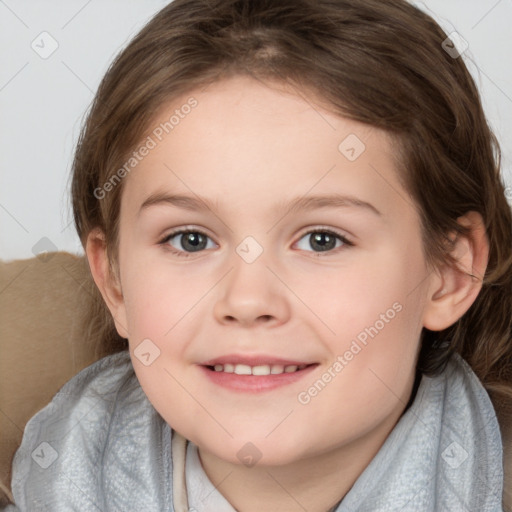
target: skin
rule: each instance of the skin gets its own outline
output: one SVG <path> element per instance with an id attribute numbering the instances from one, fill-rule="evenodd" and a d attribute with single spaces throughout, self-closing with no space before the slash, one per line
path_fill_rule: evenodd
<path id="1" fill-rule="evenodd" d="M 393 146 L 386 133 L 333 114 L 306 95 L 279 84 L 263 84 L 246 77 L 234 77 L 192 92 L 162 108 L 153 126 L 163 122 L 192 95 L 199 103 L 125 178 L 120 217 L 118 277 L 109 274 L 104 238 L 96 229 L 90 233 L 86 249 L 93 276 L 116 321 L 118 332 L 128 339 L 133 365 L 142 387 L 152 404 L 172 427 L 198 446 L 201 462 L 210 480 L 237 510 L 326 511 L 339 502 L 378 451 L 404 411 L 412 392 L 422 327 L 440 331 L 452 324 L 471 306 L 481 288 L 481 281 L 447 266 L 432 270 L 427 267 L 421 242 L 419 218 L 411 199 L 398 180 Z M 292 384 L 262 393 L 244 393 L 221 388 L 207 379 L 198 364 L 219 356 L 230 354 L 264 354 L 319 364 L 308 376 Z M 402 308 L 307 405 L 298 402 L 298 394 L 309 389 L 350 347 L 353 340 L 397 302 Z M 461 269 L 482 277 L 487 264 L 488 246 L 480 215 L 472 212 L 458 220 L 471 228 L 471 235 L 458 241 L 456 249 Z M 327 207 L 289 212 L 285 205 L 294 198 L 334 193 L 359 198 L 381 212 L 355 206 Z M 212 203 L 212 210 L 189 210 L 164 202 L 140 209 L 143 202 L 154 192 L 204 197 Z M 206 249 L 181 257 L 171 251 L 184 251 L 179 235 L 163 244 L 159 241 L 177 228 L 198 229 L 209 236 Z M 353 246 L 337 241 L 336 247 L 322 253 L 305 233 L 313 227 L 343 235 Z M 355 134 L 367 147 L 355 161 L 349 161 L 337 147 L 350 134 Z M 264 251 L 250 264 L 235 251 L 246 236 L 252 236 Z M 133 351 L 147 338 L 161 353 L 149 366 L 143 365 Z M 237 454 L 250 441 L 262 455 L 255 466 L 245 467 Z"/>

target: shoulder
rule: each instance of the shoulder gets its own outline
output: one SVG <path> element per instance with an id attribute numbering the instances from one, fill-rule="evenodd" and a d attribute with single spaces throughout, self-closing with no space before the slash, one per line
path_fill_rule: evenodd
<path id="1" fill-rule="evenodd" d="M 484 428 L 490 421 L 494 430 L 499 432 L 499 427 L 495 409 L 489 395 L 480 380 L 466 360 L 457 353 L 454 353 L 448 362 L 446 368 L 439 378 L 445 379 L 447 390 L 448 390 L 446 404 L 450 408 L 452 412 L 451 416 L 456 419 L 458 415 L 452 413 L 459 408 L 464 409 L 471 409 L 471 417 L 479 426 L 479 428 Z M 461 401 L 461 397 L 466 398 Z"/>
<path id="2" fill-rule="evenodd" d="M 102 398 L 108 401 L 111 396 L 123 391 L 124 388 L 132 389 L 137 382 L 135 374 L 128 351 L 122 351 L 104 357 L 83 369 L 66 383 L 61 388 L 54 397 L 51 403 L 55 406 L 62 404 L 66 404 L 66 406 L 72 408 L 91 396 Z"/>
<path id="3" fill-rule="evenodd" d="M 80 430 L 81 426 L 89 425 L 94 421 L 102 420 L 97 425 L 103 424 L 106 419 L 115 415 L 117 409 L 123 406 L 124 399 L 141 391 L 127 351 L 123 351 L 100 359 L 82 370 L 62 386 L 50 402 L 27 422 L 25 429 L 21 448 L 36 435 L 42 437 L 55 438 L 58 429 L 74 426 Z"/>
<path id="4" fill-rule="evenodd" d="M 23 510 L 28 509 L 27 504 L 44 503 L 55 511 L 75 509 L 89 510 L 92 505 L 101 509 L 120 509 L 141 502 L 166 504 L 167 492 L 161 500 L 157 494 L 166 490 L 161 481 L 156 481 L 150 469 L 154 469 L 159 478 L 165 478 L 170 469 L 162 455 L 163 450 L 169 451 L 170 435 L 169 428 L 148 400 L 139 383 L 132 366 L 129 353 L 125 351 L 104 357 L 81 371 L 63 386 L 48 405 L 31 418 L 25 428 L 21 445 L 16 453 L 13 463 L 12 489 L 16 504 Z"/>
<path id="5" fill-rule="evenodd" d="M 439 421 L 440 428 L 437 475 L 437 481 L 449 482 L 451 487 L 459 490 L 458 500 L 462 496 L 466 495 L 466 503 L 479 503 L 479 510 L 497 510 L 503 491 L 503 446 L 497 415 L 489 395 L 481 382 L 468 363 L 456 352 L 449 360 L 445 369 L 439 376 L 429 379 L 432 387 L 431 400 L 436 400 L 441 404 Z M 443 498 L 452 504 L 454 499 L 446 489 Z"/>
<path id="6" fill-rule="evenodd" d="M 46 436 L 50 439 L 56 437 L 56 432 L 65 425 L 70 426 L 76 422 L 80 422 L 74 428 L 79 428 L 102 417 L 102 423 L 106 417 L 111 417 L 122 403 L 118 400 L 131 393 L 137 393 L 138 383 L 130 359 L 129 352 L 120 352 L 105 357 L 86 367 L 63 385 L 50 402 L 27 422 L 20 450 L 28 447 L 29 441 L 36 437 L 42 437 Z"/>
<path id="7" fill-rule="evenodd" d="M 446 436 L 446 442 L 451 441 L 463 442 L 467 445 L 479 441 L 472 447 L 488 451 L 486 456 L 495 455 L 501 457 L 501 441 L 499 425 L 495 409 L 489 395 L 481 382 L 470 366 L 458 353 L 453 353 L 444 369 L 438 374 L 431 377 L 423 376 L 421 385 L 413 407 L 413 412 L 425 420 L 437 415 L 437 420 L 442 427 L 441 431 L 442 437 Z"/>

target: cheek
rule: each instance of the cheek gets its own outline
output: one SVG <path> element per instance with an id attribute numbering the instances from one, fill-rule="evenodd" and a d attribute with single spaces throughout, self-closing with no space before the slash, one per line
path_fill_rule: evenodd
<path id="1" fill-rule="evenodd" d="M 426 276 L 426 270 L 419 249 L 412 247 L 405 255 L 390 244 L 377 254 L 359 252 L 343 267 L 319 271 L 305 272 L 298 277 L 290 274 L 288 281 L 298 296 L 303 298 L 318 319 L 319 333 L 332 340 L 336 349 L 340 350 L 344 348 L 344 343 L 356 338 L 363 340 L 371 337 L 372 333 L 381 338 L 383 333 L 387 333 L 391 343 L 408 342 L 412 335 L 416 334 L 424 303 L 421 298 L 422 291 L 421 284 Z"/>
<path id="2" fill-rule="evenodd" d="M 340 333 L 329 340 L 329 347 L 332 357 L 322 372 L 304 384 L 295 401 L 297 415 L 293 418 L 299 423 L 303 422 L 312 431 L 322 432 L 321 438 L 327 440 L 342 439 L 346 442 L 360 438 L 391 418 L 396 418 L 408 400 L 415 373 L 415 361 L 418 347 L 419 331 L 417 327 L 416 314 L 406 305 L 393 303 L 389 309 L 380 307 L 381 302 L 375 301 L 367 308 L 375 311 L 357 315 L 358 325 L 350 326 L 341 321 L 338 325 Z M 374 313 L 384 314 L 382 319 Z"/>
<path id="3" fill-rule="evenodd" d="M 129 332 L 133 342 L 139 341 L 144 338 L 162 340 L 171 336 L 174 329 L 193 312 L 195 306 L 208 289 L 208 281 L 207 276 L 194 276 L 188 269 L 185 273 L 182 268 L 155 261 L 148 261 L 138 265 L 126 265 L 123 280 L 123 291 Z"/>
<path id="4" fill-rule="evenodd" d="M 196 379 L 191 376 L 187 348 L 197 335 L 197 329 L 201 324 L 193 319 L 195 312 L 194 305 L 205 292 L 202 286 L 186 286 L 188 278 L 184 276 L 182 271 L 176 272 L 157 265 L 144 265 L 143 270 L 136 272 L 136 266 L 126 265 L 125 280 L 123 284 L 129 332 L 129 348 L 133 366 L 138 379 L 144 392 L 155 408 L 172 427 L 181 427 L 185 411 L 193 410 L 195 403 L 190 397 L 201 396 L 201 390 L 196 387 Z"/>
<path id="5" fill-rule="evenodd" d="M 311 303 L 315 305 L 315 313 L 323 320 L 318 331 L 332 358 L 328 363 L 332 372 L 324 377 L 330 382 L 324 388 L 321 382 L 309 393 L 305 387 L 305 401 L 314 397 L 318 407 L 327 409 L 319 416 L 328 415 L 329 403 L 343 403 L 346 410 L 359 411 L 361 422 L 365 417 L 364 411 L 382 412 L 400 404 L 400 399 L 407 394 L 414 372 L 422 325 L 421 321 L 424 304 L 424 290 L 421 284 L 426 272 L 420 253 L 412 250 L 405 256 L 396 251 L 380 254 L 378 260 L 370 263 L 362 259 L 350 267 L 350 272 L 333 274 L 319 284 L 319 289 Z M 316 398 L 317 389 L 322 389 L 320 397 Z M 327 332 L 326 325 L 334 332 Z M 307 290 L 303 288 L 301 293 L 306 294 Z"/>

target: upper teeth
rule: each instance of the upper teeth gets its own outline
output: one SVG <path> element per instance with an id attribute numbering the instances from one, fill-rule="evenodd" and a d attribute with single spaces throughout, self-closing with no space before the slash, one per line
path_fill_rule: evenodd
<path id="1" fill-rule="evenodd" d="M 243 364 L 235 364 L 237 365 L 229 364 L 216 364 L 213 369 L 217 372 L 234 373 L 240 375 L 260 375 L 258 376 L 274 374 L 291 373 L 306 367 L 308 365 L 286 365 L 288 366 L 280 365 L 265 365 L 251 366 Z"/>

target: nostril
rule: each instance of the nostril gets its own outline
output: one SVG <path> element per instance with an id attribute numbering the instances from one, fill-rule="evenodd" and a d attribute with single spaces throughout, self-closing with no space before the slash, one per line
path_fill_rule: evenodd
<path id="1" fill-rule="evenodd" d="M 244 316 L 237 317 L 232 315 L 226 315 L 223 317 L 225 322 L 233 323 L 236 322 L 240 322 L 244 324 L 249 323 L 255 322 L 262 323 L 267 323 L 271 321 L 275 318 L 273 315 L 265 314 L 266 315 L 261 315 L 254 319 L 254 317 L 249 317 L 245 318 Z"/>

